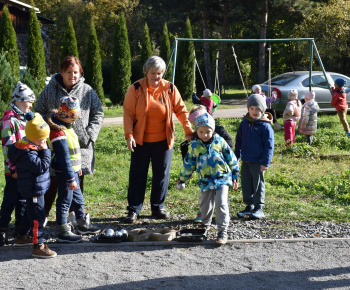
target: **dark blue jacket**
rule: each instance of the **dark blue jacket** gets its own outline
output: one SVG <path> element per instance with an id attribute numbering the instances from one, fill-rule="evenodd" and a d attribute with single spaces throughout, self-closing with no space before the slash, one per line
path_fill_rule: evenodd
<path id="1" fill-rule="evenodd" d="M 20 192 L 22 196 L 26 198 L 37 197 L 44 195 L 49 188 L 50 184 L 50 177 L 49 168 L 51 160 L 51 149 L 46 149 L 38 150 L 36 146 L 28 143 L 22 139 L 9 147 L 8 157 L 11 162 L 16 165 L 19 192 Z"/>
<path id="2" fill-rule="evenodd" d="M 263 118 L 257 121 L 251 122 L 245 117 L 238 127 L 236 138 L 235 148 L 234 152 L 238 160 L 240 157 L 242 161 L 247 161 L 259 163 L 264 166 L 269 167 L 270 163 L 272 159 L 274 148 L 274 133 L 270 124 L 268 120 Z"/>

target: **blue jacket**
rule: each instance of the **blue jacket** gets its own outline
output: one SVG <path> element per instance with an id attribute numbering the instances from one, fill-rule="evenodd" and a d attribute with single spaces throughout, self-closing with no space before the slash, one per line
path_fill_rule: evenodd
<path id="1" fill-rule="evenodd" d="M 269 167 L 272 159 L 274 148 L 274 133 L 270 124 L 270 120 L 266 119 L 266 113 L 260 120 L 256 121 L 250 120 L 248 113 L 244 118 L 240 124 L 238 128 L 236 137 L 235 150 L 234 152 L 238 160 L 240 157 L 242 161 L 247 161 L 259 163 L 264 166 Z"/>
<path id="2" fill-rule="evenodd" d="M 50 184 L 50 177 L 49 168 L 51 160 L 51 153 L 50 149 L 46 149 L 38 150 L 36 146 L 23 139 L 10 146 L 8 153 L 8 157 L 11 162 L 16 165 L 17 176 L 18 180 L 18 187 L 19 191 L 24 198 L 38 197 L 45 194 L 49 188 Z"/>

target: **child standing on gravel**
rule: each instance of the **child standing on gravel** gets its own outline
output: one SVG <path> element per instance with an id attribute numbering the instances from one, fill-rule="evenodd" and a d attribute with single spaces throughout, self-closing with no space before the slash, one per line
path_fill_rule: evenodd
<path id="1" fill-rule="evenodd" d="M 226 244 L 227 240 L 227 230 L 230 220 L 228 202 L 228 192 L 229 186 L 233 186 L 234 190 L 238 188 L 237 180 L 239 171 L 237 159 L 229 146 L 223 138 L 214 133 L 215 127 L 215 122 L 212 116 L 207 113 L 204 113 L 196 118 L 195 123 L 195 129 L 198 135 L 198 139 L 191 141 L 189 146 L 189 150 L 184 160 L 183 166 L 180 174 L 180 178 L 176 184 L 177 187 L 188 180 L 192 175 L 195 169 L 199 175 L 199 183 L 201 194 L 200 209 L 202 213 L 202 224 L 207 227 L 211 224 L 215 205 L 216 209 L 216 223 L 218 227 L 218 235 L 216 243 L 218 245 Z"/>
<path id="2" fill-rule="evenodd" d="M 32 256 L 40 258 L 51 258 L 57 256 L 56 252 L 50 250 L 44 242 L 44 236 L 43 238 L 45 216 L 44 199 L 44 195 L 48 189 L 50 184 L 50 175 L 49 170 L 51 159 L 51 152 L 47 145 L 46 140 L 49 136 L 50 131 L 49 127 L 39 113 L 34 113 L 30 112 L 26 114 L 27 123 L 25 129 L 26 136 L 14 144 L 9 148 L 8 155 L 9 160 L 16 166 L 18 183 L 18 188 L 22 196 L 26 198 L 27 206 L 26 211 L 28 219 L 23 222 L 19 230 L 19 237 L 27 237 L 29 230 L 25 225 L 25 221 L 29 223 L 33 233 L 32 242 L 33 243 Z"/>
<path id="3" fill-rule="evenodd" d="M 265 186 L 264 173 L 269 167 L 272 159 L 274 148 L 274 133 L 271 126 L 272 117 L 270 113 L 265 114 L 266 106 L 266 102 L 259 94 L 254 94 L 249 97 L 247 102 L 248 112 L 239 126 L 237 131 L 235 147 L 235 154 L 237 158 L 242 160 L 241 167 L 241 178 L 243 201 L 246 205 L 245 209 L 237 213 L 238 218 L 248 217 L 254 219 L 259 219 L 264 217 L 263 209 L 265 202 Z"/>
<path id="4" fill-rule="evenodd" d="M 317 102 L 315 100 L 315 92 L 311 91 L 305 94 L 305 103 L 302 108 L 301 113 L 301 117 L 299 123 L 299 133 L 305 135 L 307 140 L 307 144 L 311 145 L 313 140 L 313 136 L 316 134 L 317 128 L 317 112 L 319 111 L 319 107 Z"/>
<path id="5" fill-rule="evenodd" d="M 80 147 L 77 136 L 73 129 L 74 122 L 80 118 L 80 109 L 79 100 L 74 97 L 63 97 L 60 101 L 60 105 L 58 111 L 53 112 L 46 118 L 51 130 L 49 140 L 49 145 L 53 155 L 51 165 L 55 172 L 56 177 L 58 181 L 58 196 L 56 202 L 56 227 L 58 234 L 57 242 L 76 243 L 82 241 L 82 236 L 72 233 L 71 225 L 67 223 L 67 213 L 72 203 L 77 221 L 76 231 L 80 234 L 96 234 L 100 232 L 99 228 L 91 224 L 89 213 L 85 214 L 84 207 L 84 198 L 80 188 L 81 160 Z"/>
<path id="6" fill-rule="evenodd" d="M 295 143 L 295 130 L 297 123 L 300 118 L 301 108 L 301 103 L 298 98 L 298 91 L 294 89 L 291 89 L 288 95 L 288 100 L 289 100 L 287 104 L 283 114 L 284 124 L 284 137 L 286 145 L 287 146 L 291 145 L 291 144 Z"/>
<path id="7" fill-rule="evenodd" d="M 334 80 L 334 84 L 335 88 L 332 87 L 333 94 L 332 97 L 331 105 L 335 107 L 337 111 L 340 121 L 342 124 L 347 137 L 350 137 L 350 132 L 349 125 L 346 119 L 347 112 L 348 106 L 346 97 L 346 93 L 344 89 L 344 86 L 346 82 L 344 79 L 338 79 Z"/>

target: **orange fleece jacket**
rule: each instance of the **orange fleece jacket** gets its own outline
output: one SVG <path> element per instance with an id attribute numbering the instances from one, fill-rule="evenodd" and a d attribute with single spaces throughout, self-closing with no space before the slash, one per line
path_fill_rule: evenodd
<path id="1" fill-rule="evenodd" d="M 125 139 L 126 139 L 132 136 L 137 144 L 143 145 L 143 138 L 146 125 L 148 106 L 148 90 L 146 78 L 143 78 L 139 80 L 129 87 L 123 103 L 124 114 L 123 118 L 124 124 Z M 182 125 L 185 132 L 185 136 L 192 135 L 193 133 L 190 122 L 188 120 L 188 113 L 185 105 L 177 88 L 173 85 L 173 94 L 170 88 L 171 83 L 165 80 L 161 80 L 163 89 L 163 95 L 166 105 L 166 133 L 168 146 L 169 150 L 173 146 L 174 140 L 174 134 L 173 113 L 174 113 Z M 139 83 L 140 85 L 136 90 L 135 83 Z"/>

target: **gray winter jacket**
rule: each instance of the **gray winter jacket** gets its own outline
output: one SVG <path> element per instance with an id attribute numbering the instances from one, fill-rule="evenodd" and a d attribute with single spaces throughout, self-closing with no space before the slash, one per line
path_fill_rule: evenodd
<path id="1" fill-rule="evenodd" d="M 81 149 L 82 165 L 82 174 L 85 175 L 94 173 L 94 164 L 95 160 L 94 151 L 94 144 L 97 138 L 103 122 L 104 115 L 101 103 L 97 95 L 90 85 L 84 83 L 84 77 L 81 76 L 77 83 L 72 88 L 70 92 L 68 93 L 62 82 L 60 73 L 56 73 L 51 79 L 48 85 L 43 90 L 39 96 L 34 110 L 44 116 L 53 110 L 58 108 L 60 104 L 60 99 L 65 96 L 73 96 L 79 98 L 81 113 L 81 119 L 76 121 L 73 127 L 78 137 Z"/>
<path id="2" fill-rule="evenodd" d="M 317 130 L 317 112 L 319 111 L 319 107 L 316 101 L 309 101 L 304 104 L 301 111 L 301 117 L 299 123 L 299 132 L 300 134 L 309 135 L 315 135 Z"/>

